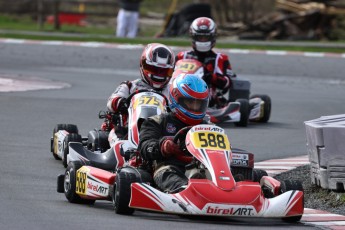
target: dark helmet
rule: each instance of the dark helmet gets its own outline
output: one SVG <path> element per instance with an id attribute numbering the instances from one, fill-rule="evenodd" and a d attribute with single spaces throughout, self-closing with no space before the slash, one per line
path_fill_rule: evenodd
<path id="1" fill-rule="evenodd" d="M 214 46 L 216 42 L 216 33 L 217 27 L 215 23 L 212 19 L 205 17 L 199 17 L 193 21 L 190 27 L 190 35 L 192 39 L 192 43 L 193 47 L 196 51 L 202 52 L 206 52 L 211 50 Z"/>
<path id="2" fill-rule="evenodd" d="M 175 56 L 172 50 L 166 46 L 162 44 L 156 43 L 151 43 L 145 47 L 140 59 L 140 70 L 142 78 L 145 82 L 151 86 L 156 89 L 160 89 L 164 87 L 169 81 L 172 75 L 174 68 L 175 60 Z"/>

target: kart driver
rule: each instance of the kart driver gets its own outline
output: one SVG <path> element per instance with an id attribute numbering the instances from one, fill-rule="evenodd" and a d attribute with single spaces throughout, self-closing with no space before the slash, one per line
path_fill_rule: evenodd
<path id="1" fill-rule="evenodd" d="M 127 111 L 126 98 L 132 93 L 138 90 L 147 89 L 152 89 L 156 91 L 161 92 L 164 90 L 172 75 L 175 63 L 175 57 L 173 51 L 165 45 L 157 43 L 153 43 L 146 45 L 140 58 L 140 70 L 141 78 L 131 81 L 126 81 L 121 83 L 110 96 L 107 103 L 107 107 L 110 112 L 120 112 L 123 116 L 124 124 L 126 125 L 127 115 Z M 127 128 L 125 127 L 115 127 L 115 135 L 119 138 L 123 137 L 127 132 Z M 114 127 L 108 127 L 107 123 L 103 122 L 101 129 L 105 131 L 109 131 Z"/>
<path id="2" fill-rule="evenodd" d="M 192 22 L 189 32 L 192 40 L 192 44 L 193 50 L 189 51 L 185 51 L 179 52 L 176 57 L 176 61 L 183 59 L 195 59 L 203 63 L 204 69 L 204 76 L 203 78 L 208 85 L 211 90 L 217 89 L 221 89 L 223 94 L 227 92 L 230 87 L 231 83 L 230 77 L 235 77 L 236 75 L 232 72 L 232 68 L 227 55 L 222 53 L 216 53 L 211 49 L 215 46 L 217 33 L 217 27 L 215 23 L 212 19 L 205 17 L 199 17 Z M 210 107 L 214 106 L 216 93 L 211 92 L 212 97 L 210 103 Z"/>
<path id="3" fill-rule="evenodd" d="M 143 122 L 140 131 L 139 140 L 140 138 L 138 149 L 143 159 L 153 164 L 153 180 L 160 190 L 165 192 L 172 193 L 178 192 L 188 184 L 188 178 L 184 175 L 186 162 L 176 158 L 176 156 L 184 156 L 183 150 L 180 150 L 179 145 L 173 142 L 173 136 L 184 127 L 197 125 L 205 122 L 204 120 L 209 101 L 209 92 L 207 84 L 196 75 L 187 74 L 185 75 L 180 75 L 173 80 L 172 84 L 169 84 L 169 94 L 168 99 L 171 112 L 154 116 L 149 118 Z"/>

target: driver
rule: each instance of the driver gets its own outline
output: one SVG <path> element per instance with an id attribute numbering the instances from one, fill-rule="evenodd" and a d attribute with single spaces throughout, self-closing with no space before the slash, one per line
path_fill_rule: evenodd
<path id="1" fill-rule="evenodd" d="M 209 101 L 209 92 L 207 84 L 196 75 L 188 74 L 182 74 L 175 78 L 169 88 L 169 104 L 171 112 L 154 116 L 144 121 L 140 129 L 139 144 L 138 149 L 143 159 L 153 163 L 154 168 L 153 179 L 155 183 L 161 191 L 172 193 L 180 191 L 184 186 L 188 184 L 188 179 L 185 175 L 185 165 L 191 162 L 186 162 L 181 159 L 178 160 L 176 156 L 184 156 L 183 150 L 180 150 L 179 145 L 173 142 L 173 136 L 184 127 L 207 123 L 203 120 L 207 110 Z"/>
<path id="2" fill-rule="evenodd" d="M 185 51 L 179 52 L 176 57 L 176 61 L 183 59 L 195 59 L 203 63 L 204 69 L 204 76 L 203 78 L 208 85 L 210 89 L 221 89 L 223 94 L 227 92 L 230 87 L 231 83 L 231 77 L 237 76 L 232 72 L 232 68 L 227 55 L 222 53 L 215 53 L 212 49 L 215 45 L 216 41 L 216 37 L 217 27 L 215 23 L 212 19 L 205 17 L 199 17 L 192 22 L 189 32 L 192 39 L 192 44 L 193 50 L 189 51 Z M 214 104 L 215 94 L 211 93 L 212 97 L 210 103 L 211 108 Z"/>
<path id="3" fill-rule="evenodd" d="M 110 96 L 107 103 L 107 107 L 110 112 L 119 112 L 123 114 L 124 124 L 126 124 L 127 116 L 127 110 L 126 99 L 129 95 L 138 90 L 147 89 L 152 89 L 156 91 L 161 92 L 164 90 L 172 75 L 175 63 L 175 57 L 173 51 L 165 45 L 157 43 L 152 43 L 147 45 L 144 49 L 140 58 L 140 70 L 141 78 L 137 79 L 133 81 L 126 81 L 121 83 Z M 126 128 L 115 127 L 115 135 L 118 136 L 114 139 L 120 138 L 128 132 Z M 109 127 L 108 123 L 103 123 L 101 129 L 105 131 L 109 131 L 114 127 Z"/>

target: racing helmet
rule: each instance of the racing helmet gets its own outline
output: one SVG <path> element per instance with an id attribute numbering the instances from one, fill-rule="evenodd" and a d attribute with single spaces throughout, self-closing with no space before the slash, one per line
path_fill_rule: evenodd
<path id="1" fill-rule="evenodd" d="M 169 90 L 169 106 L 171 110 L 179 120 L 186 124 L 191 125 L 195 125 L 200 124 L 204 117 L 205 117 L 209 102 L 209 90 L 207 84 L 200 78 L 196 75 L 192 74 L 181 74 L 175 78 L 170 85 Z"/>
<path id="2" fill-rule="evenodd" d="M 144 49 L 140 59 L 140 68 L 141 76 L 144 82 L 145 82 L 151 86 L 156 89 L 162 89 L 169 81 L 172 75 L 174 68 L 175 60 L 175 56 L 172 50 L 166 46 L 162 44 L 156 43 L 152 43 L 147 45 Z"/>
<path id="3" fill-rule="evenodd" d="M 199 17 L 193 21 L 190 27 L 190 35 L 192 39 L 192 45 L 194 50 L 201 52 L 207 52 L 211 50 L 214 46 L 216 42 L 216 33 L 217 27 L 215 23 L 212 19 L 205 17 Z"/>

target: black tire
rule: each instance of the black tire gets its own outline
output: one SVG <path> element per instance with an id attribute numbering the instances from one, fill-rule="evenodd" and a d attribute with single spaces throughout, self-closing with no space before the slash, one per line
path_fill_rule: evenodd
<path id="1" fill-rule="evenodd" d="M 78 142 L 82 143 L 82 139 L 81 135 L 75 133 L 71 133 L 67 135 L 64 140 L 64 145 L 63 154 L 62 163 L 66 169 L 67 166 L 67 156 L 69 152 L 69 142 Z"/>
<path id="2" fill-rule="evenodd" d="M 286 192 L 288 191 L 295 190 L 304 191 L 303 186 L 301 182 L 297 180 L 284 180 L 279 182 L 281 182 L 280 190 L 281 194 Z M 301 220 L 302 216 L 303 215 L 297 215 L 299 216 L 294 216 L 282 218 L 283 221 L 291 223 L 293 222 L 297 222 Z"/>
<path id="3" fill-rule="evenodd" d="M 240 167 L 231 167 L 231 171 L 235 180 L 235 181 L 252 180 L 253 174 L 253 170 L 252 168 Z"/>
<path id="4" fill-rule="evenodd" d="M 259 95 L 253 95 L 249 98 L 253 98 L 257 97 L 262 98 L 260 99 L 264 101 L 264 112 L 263 110 L 264 116 L 257 121 L 258 122 L 263 123 L 267 123 L 270 117 L 271 111 L 271 98 L 267 95 L 261 95 L 257 94 Z"/>
<path id="5" fill-rule="evenodd" d="M 235 122 L 235 125 L 241 127 L 247 127 L 248 123 L 250 109 L 249 111 L 249 101 L 246 99 L 240 98 L 242 99 L 238 99 L 235 101 L 240 103 L 240 109 L 241 117 L 239 122 Z"/>
<path id="6" fill-rule="evenodd" d="M 301 182 L 297 180 L 282 180 L 284 181 L 280 181 L 281 185 L 280 188 L 280 192 L 281 194 L 286 192 L 288 191 L 295 190 L 304 191 L 303 186 Z"/>
<path id="7" fill-rule="evenodd" d="M 137 182 L 137 178 L 135 174 L 133 173 L 125 172 L 121 171 L 117 174 L 116 179 L 116 181 L 114 185 L 114 191 L 112 195 L 112 200 L 115 213 L 120 214 L 129 215 L 133 214 L 135 210 L 134 209 L 129 207 L 129 204 L 131 196 L 131 184 L 135 182 Z"/>
<path id="8" fill-rule="evenodd" d="M 263 176 L 268 176 L 268 174 L 265 170 L 259 169 L 255 169 L 254 167 L 253 172 L 253 181 L 256 182 L 260 182 L 260 181 Z"/>
<path id="9" fill-rule="evenodd" d="M 64 193 L 67 199 L 70 203 L 87 204 L 92 204 L 96 201 L 94 200 L 90 200 L 81 198 L 76 192 L 76 173 L 78 169 L 82 167 L 82 164 L 79 162 L 70 162 L 66 169 L 65 173 L 64 182 Z"/>
<path id="10" fill-rule="evenodd" d="M 74 133 L 78 134 L 78 129 L 76 125 L 72 124 L 58 124 L 54 127 L 53 132 L 53 139 L 51 141 L 50 145 L 53 156 L 56 160 L 60 160 L 60 159 L 54 150 L 55 134 L 57 132 L 61 130 L 65 130 L 70 133 Z"/>

